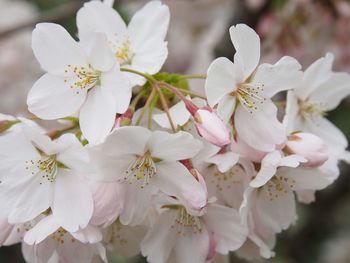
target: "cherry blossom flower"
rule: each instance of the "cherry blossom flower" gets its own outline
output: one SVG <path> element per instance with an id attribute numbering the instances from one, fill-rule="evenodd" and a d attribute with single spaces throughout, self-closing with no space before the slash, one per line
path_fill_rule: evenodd
<path id="1" fill-rule="evenodd" d="M 161 207 L 159 217 L 150 229 L 141 244 L 142 255 L 146 256 L 148 261 L 152 263 L 162 262 L 166 262 L 172 253 L 175 258 L 175 262 L 205 262 L 213 257 L 212 250 L 222 254 L 228 254 L 229 251 L 237 250 L 245 241 L 247 234 L 247 230 L 243 224 L 237 211 L 233 209 L 213 203 L 208 203 L 206 207 L 199 213 L 191 213 L 179 202 L 174 199 L 168 198 L 168 202 Z"/>
<path id="2" fill-rule="evenodd" d="M 210 65 L 206 82 L 205 87 L 209 105 L 213 108 L 217 104 L 217 111 L 219 115 L 225 122 L 229 121 L 234 112 L 234 124 L 238 134 L 242 140 L 252 147 L 261 151 L 271 151 L 275 149 L 276 145 L 282 144 L 285 140 L 284 130 L 283 126 L 277 119 L 277 109 L 270 98 L 280 91 L 290 89 L 301 78 L 300 65 L 296 60 L 290 57 L 282 57 L 275 65 L 263 64 L 258 67 L 260 56 L 260 42 L 259 37 L 254 30 L 243 24 L 239 24 L 230 28 L 230 36 L 236 50 L 233 64 L 230 60 L 223 58 L 218 58 Z"/>
<path id="3" fill-rule="evenodd" d="M 331 153 L 337 155 L 343 155 L 348 143 L 344 135 L 335 125 L 325 118 L 327 112 L 333 110 L 340 104 L 341 100 L 350 94 L 350 76 L 348 73 L 332 72 L 333 55 L 329 53 L 325 57 L 318 59 L 304 71 L 302 82 L 291 91 L 288 91 L 286 115 L 285 120 L 289 132 L 300 131 L 313 133 L 325 141 L 328 145 Z"/>
<path id="4" fill-rule="evenodd" d="M 132 127 L 122 127 L 116 130 L 107 138 L 106 142 L 91 149 L 91 156 L 96 161 L 98 177 L 97 180 L 112 181 L 118 181 L 123 184 L 126 189 L 124 207 L 120 219 L 123 224 L 128 224 L 135 225 L 142 222 L 150 205 L 152 196 L 160 190 L 172 196 L 175 196 L 187 202 L 189 206 L 200 207 L 205 206 L 206 195 L 203 191 L 198 182 L 185 166 L 178 161 L 190 158 L 196 155 L 201 148 L 201 142 L 195 139 L 188 133 L 184 132 L 180 132 L 173 134 L 161 131 L 151 131 L 142 127 L 130 126 Z M 192 201 L 191 197 L 196 197 Z"/>
<path id="5" fill-rule="evenodd" d="M 36 82 L 28 95 L 27 103 L 30 111 L 42 119 L 57 119 L 72 115 L 79 111 L 80 127 L 84 136 L 91 143 L 101 143 L 111 130 L 115 121 L 116 114 L 125 112 L 129 104 L 131 96 L 131 90 L 127 82 L 123 77 L 107 45 L 107 38 L 102 34 L 92 34 L 89 39 L 81 43 L 77 43 L 64 28 L 56 24 L 48 23 L 41 23 L 36 26 L 32 38 L 32 47 L 35 55 L 42 67 L 47 73 Z"/>
<path id="6" fill-rule="evenodd" d="M 167 43 L 164 39 L 166 35 L 169 23 L 170 16 L 168 7 L 164 5 L 159 1 L 151 1 L 147 4 L 132 17 L 128 27 L 119 14 L 112 8 L 98 1 L 91 1 L 78 11 L 77 18 L 77 24 L 79 32 L 79 38 L 83 40 L 90 37 L 95 32 L 101 32 L 106 34 L 110 49 L 121 66 L 131 69 L 150 74 L 155 74 L 160 70 L 168 55 Z M 132 86 L 144 84 L 146 80 L 144 78 L 134 74 L 124 73 L 124 74 L 130 82 Z"/>
<path id="7" fill-rule="evenodd" d="M 70 231 L 77 231 L 79 227 L 85 227 L 88 223 L 92 215 L 93 209 L 93 202 L 91 190 L 85 181 L 83 176 L 88 166 L 89 158 L 88 154 L 81 144 L 73 134 L 66 134 L 53 141 L 45 135 L 41 131 L 23 124 L 21 131 L 11 133 L 0 137 L 0 160 L 1 182 L 0 186 L 1 206 L 0 218 L 8 218 L 10 224 L 23 223 L 33 219 L 50 208 L 54 216 L 61 226 Z"/>

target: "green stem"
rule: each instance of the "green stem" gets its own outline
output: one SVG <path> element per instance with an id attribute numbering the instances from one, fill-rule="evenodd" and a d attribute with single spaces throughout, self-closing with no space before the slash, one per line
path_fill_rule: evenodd
<path id="1" fill-rule="evenodd" d="M 139 71 L 127 68 L 121 68 L 119 69 L 123 72 L 127 72 L 131 73 L 144 77 L 146 79 L 151 83 L 155 83 L 156 82 L 156 78 L 155 80 L 151 75 L 144 73 L 143 73 Z"/>
<path id="2" fill-rule="evenodd" d="M 205 79 L 208 77 L 205 75 L 184 75 L 179 78 L 181 79 Z"/>
<path id="3" fill-rule="evenodd" d="M 152 100 L 155 95 L 156 91 L 157 90 L 153 87 L 152 91 L 151 92 L 151 93 L 147 99 L 147 100 L 135 124 L 136 124 L 137 127 L 141 122 L 142 118 L 143 118 L 146 111 L 149 107 L 150 104 Z"/>

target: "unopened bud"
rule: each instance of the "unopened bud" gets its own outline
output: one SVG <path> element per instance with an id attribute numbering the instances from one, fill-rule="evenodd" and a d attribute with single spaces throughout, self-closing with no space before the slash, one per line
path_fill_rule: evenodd
<path id="1" fill-rule="evenodd" d="M 194 118 L 199 134 L 207 140 L 212 143 L 220 147 L 221 147 L 230 143 L 230 135 L 228 130 L 222 120 L 210 109 L 205 108 L 201 108 L 194 114 Z"/>
<path id="2" fill-rule="evenodd" d="M 305 158 L 307 162 L 300 165 L 306 167 L 317 167 L 323 164 L 328 160 L 328 147 L 322 139 L 317 136 L 310 133 L 304 133 L 296 133 L 288 136 L 288 140 L 286 144 L 287 148 L 291 153 L 299 155 Z"/>

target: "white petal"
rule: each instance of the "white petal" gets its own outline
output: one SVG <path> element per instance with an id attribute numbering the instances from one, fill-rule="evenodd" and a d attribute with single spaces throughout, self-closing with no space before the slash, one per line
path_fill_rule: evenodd
<path id="1" fill-rule="evenodd" d="M 93 210 L 93 202 L 91 190 L 87 184 L 83 179 L 69 171 L 62 170 L 55 180 L 55 185 L 54 198 L 52 207 L 52 211 L 53 215 L 58 223 L 65 229 L 70 232 L 74 232 L 78 231 L 79 227 L 82 228 L 86 227 L 91 218 Z"/>
<path id="2" fill-rule="evenodd" d="M 128 26 L 128 32 L 130 36 L 133 47 L 137 50 L 143 45 L 148 42 L 151 38 L 155 38 L 160 40 L 164 40 L 167 32 L 170 18 L 170 14 L 169 9 L 166 5 L 164 5 L 159 1 L 152 1 L 147 4 L 144 7 L 134 14 Z"/>
<path id="3" fill-rule="evenodd" d="M 267 64 L 263 64 L 259 66 L 251 82 L 251 83 L 256 85 L 263 86 L 263 90 L 261 93 L 264 97 L 269 98 L 273 96 L 277 93 L 284 90 L 290 89 L 300 84 L 303 74 L 300 70 L 301 66 L 295 58 L 285 56 L 280 59 L 277 63 L 273 65 Z"/>
<path id="4" fill-rule="evenodd" d="M 23 223 L 33 219 L 49 208 L 51 206 L 53 198 L 53 189 L 52 184 L 45 179 L 41 178 L 40 174 L 36 174 L 28 183 L 18 197 L 16 202 L 12 206 L 12 210 L 8 217 L 9 223 L 13 224 L 18 223 Z"/>
<path id="5" fill-rule="evenodd" d="M 237 103 L 236 97 L 228 95 L 225 95 L 219 102 L 217 108 L 217 112 L 218 116 L 222 119 L 225 124 L 229 122 L 234 112 L 236 105 L 236 101 Z"/>
<path id="6" fill-rule="evenodd" d="M 149 144 L 150 151 L 152 156 L 165 160 L 171 161 L 182 160 L 190 158 L 195 156 L 202 148 L 202 143 L 198 140 L 193 137 L 190 133 L 181 131 L 174 134 L 171 134 L 167 132 L 159 131 L 154 131 L 150 139 Z"/>
<path id="7" fill-rule="evenodd" d="M 37 81 L 35 83 L 28 95 L 27 102 L 29 111 L 43 119 L 56 119 L 66 117 L 75 114 L 79 109 L 85 100 L 86 95 L 86 91 L 82 90 L 78 91 L 70 87 L 69 83 L 74 82 L 74 78 L 66 80 L 69 82 L 64 82 L 65 78 L 47 74 L 46 74 Z"/>
<path id="8" fill-rule="evenodd" d="M 247 144 L 256 149 L 261 151 L 268 152 L 274 150 L 276 145 L 283 143 L 286 139 L 285 132 L 283 125 L 278 121 L 277 116 L 277 109 L 273 102 L 267 99 L 259 108 L 251 113 L 240 105 L 237 107 L 235 117 L 235 123 L 237 131 L 241 139 L 243 139 Z"/>
<path id="9" fill-rule="evenodd" d="M 209 158 L 207 162 L 210 162 L 215 164 L 218 166 L 218 170 L 223 173 L 228 171 L 230 169 L 238 162 L 239 156 L 239 155 L 232 152 L 226 152 L 226 153 L 214 155 L 213 157 Z"/>
<path id="10" fill-rule="evenodd" d="M 99 228 L 95 226 L 91 225 L 88 225 L 87 227 L 71 234 L 73 237 L 83 243 L 97 243 L 101 241 L 102 239 L 102 234 Z"/>
<path id="11" fill-rule="evenodd" d="M 24 242 L 25 242 L 30 245 L 38 244 L 41 242 L 50 235 L 60 228 L 60 226 L 52 215 L 45 217 L 41 220 L 31 229 L 25 234 L 24 238 Z"/>
<path id="12" fill-rule="evenodd" d="M 331 76 L 334 57 L 331 53 L 327 53 L 326 56 L 321 58 L 317 60 L 306 69 L 304 73 L 302 85 L 295 90 L 295 92 L 300 99 L 304 100 L 309 97 L 310 94 L 317 89 L 317 87 L 323 83 Z"/>
<path id="13" fill-rule="evenodd" d="M 234 57 L 234 62 L 238 64 L 243 71 L 243 80 L 245 80 L 251 75 L 258 65 L 260 58 L 260 38 L 253 29 L 244 24 L 238 24 L 230 28 L 230 34 L 231 40 L 236 50 L 236 53 Z"/>
<path id="14" fill-rule="evenodd" d="M 114 100 L 112 95 L 108 92 L 104 92 L 100 87 L 96 87 L 89 91 L 88 96 L 86 101 L 82 107 L 80 113 L 80 127 L 84 137 L 92 144 L 98 144 L 103 142 L 107 136 L 111 131 L 115 122 L 116 114 L 116 104 Z"/>
<path id="15" fill-rule="evenodd" d="M 223 206 L 216 204 L 212 204 L 207 207 L 207 212 L 204 216 L 204 220 L 208 226 L 210 230 L 214 232 L 214 238 L 216 242 L 216 251 L 222 254 L 227 254 L 231 251 L 235 251 L 242 246 L 246 239 L 248 234 L 248 229 L 242 225 L 241 219 L 238 212 L 234 209 Z"/>
<path id="16" fill-rule="evenodd" d="M 209 105 L 213 107 L 226 95 L 233 91 L 234 91 L 236 85 L 241 81 L 241 77 L 235 65 L 231 61 L 226 58 L 220 57 L 222 58 L 218 58 L 212 62 L 208 69 L 206 81 L 205 86 L 205 90 L 207 97 Z"/>
<path id="17" fill-rule="evenodd" d="M 104 72 L 110 70 L 113 66 L 115 64 L 115 60 L 114 55 L 110 49 L 108 45 L 107 38 L 105 34 L 101 33 L 94 33 L 96 34 L 92 34 L 91 38 L 88 42 L 87 40 L 88 46 L 89 62 L 94 69 L 97 70 Z"/>
<path id="18" fill-rule="evenodd" d="M 252 187 L 256 187 L 257 188 L 262 186 L 265 184 L 276 174 L 277 168 L 282 159 L 282 155 L 280 151 L 274 151 L 272 152 L 267 154 L 264 158 L 261 163 L 261 167 L 258 173 L 254 179 L 250 182 L 250 186 Z"/>
<path id="19" fill-rule="evenodd" d="M 125 225 L 133 225 L 131 226 L 140 225 L 144 221 L 148 211 L 151 205 L 152 196 L 158 192 L 158 188 L 154 185 L 152 177 L 149 185 L 147 185 L 141 188 L 141 183 L 134 182 L 130 185 L 125 185 L 126 191 L 125 199 L 122 212 L 120 216 L 120 222 Z"/>
<path id="20" fill-rule="evenodd" d="M 168 211 L 161 214 L 155 225 L 149 230 L 144 239 L 141 243 L 141 248 L 142 254 L 146 257 L 149 262 L 156 263 L 162 263 L 167 262 L 171 251 L 172 250 L 178 236 L 171 231 L 171 226 L 175 221 L 177 214 L 175 211 Z"/>
<path id="21" fill-rule="evenodd" d="M 109 71 L 101 74 L 101 89 L 106 92 L 114 99 L 116 106 L 116 113 L 124 113 L 127 109 L 130 103 L 131 97 L 132 96 L 131 85 L 125 77 L 120 71 L 119 67 L 116 65 Z"/>
<path id="22" fill-rule="evenodd" d="M 79 45 L 62 26 L 51 23 L 41 23 L 36 25 L 32 35 L 32 46 L 34 54 L 44 70 L 56 75 L 66 75 L 64 71 L 68 66 L 69 64 L 74 67 L 88 66 L 87 56 Z"/>
<path id="23" fill-rule="evenodd" d="M 309 101 L 314 102 L 318 105 L 320 105 L 321 109 L 327 111 L 334 109 L 340 104 L 341 100 L 350 95 L 350 75 L 347 73 L 333 73 L 325 82 L 318 86 L 318 87 L 314 92 L 310 94 Z"/>
<path id="24" fill-rule="evenodd" d="M 86 167 L 88 166 L 90 159 L 89 160 L 89 155 L 86 149 L 82 146 L 80 142 L 75 135 L 71 134 L 65 134 L 60 137 L 57 141 L 58 144 L 61 144 L 66 146 L 64 150 L 60 152 L 57 156 L 57 160 L 67 166 L 68 168 L 79 171 L 87 171 Z"/>
<path id="25" fill-rule="evenodd" d="M 169 112 L 175 126 L 175 127 L 179 126 L 183 126 L 189 119 L 191 115 L 190 114 L 187 110 L 183 101 L 182 100 L 176 104 L 169 109 Z M 153 114 L 152 119 L 156 122 L 162 127 L 164 128 L 171 129 L 171 126 L 168 118 L 166 113 L 162 113 L 158 114 Z"/>
<path id="26" fill-rule="evenodd" d="M 283 123 L 286 128 L 286 130 L 287 134 L 291 134 L 293 132 L 297 131 L 297 120 L 299 116 L 299 110 L 298 99 L 295 94 L 294 91 L 288 91 L 287 94 L 286 110 L 285 115 L 283 121 Z"/>
<path id="27" fill-rule="evenodd" d="M 151 131 L 145 128 L 137 126 L 125 126 L 127 127 L 122 127 L 116 130 L 110 135 L 108 137 L 106 141 L 102 146 L 103 152 L 107 155 L 112 155 L 116 156 L 121 155 L 126 155 L 130 154 L 143 155 L 147 149 L 147 144 L 152 135 Z"/>
<path id="28" fill-rule="evenodd" d="M 115 34 L 126 35 L 126 27 L 125 23 L 118 13 L 112 8 L 98 1 L 90 1 L 92 2 L 85 3 L 83 8 L 80 9 L 77 14 L 77 25 L 79 32 L 79 39 L 86 39 L 90 37 L 92 33 L 97 32 L 107 33 L 107 35 L 114 36 Z"/>

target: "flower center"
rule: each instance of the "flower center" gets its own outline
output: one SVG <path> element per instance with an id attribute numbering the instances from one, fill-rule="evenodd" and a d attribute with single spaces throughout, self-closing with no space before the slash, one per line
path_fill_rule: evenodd
<path id="1" fill-rule="evenodd" d="M 117 59 L 121 66 L 126 65 L 130 65 L 132 61 L 134 54 L 132 51 L 131 43 L 129 39 L 130 38 L 125 38 L 125 39 L 121 41 L 119 45 L 117 45 L 115 49 L 116 49 L 115 55 Z"/>
<path id="2" fill-rule="evenodd" d="M 184 206 L 177 206 L 178 212 L 177 216 L 174 222 L 171 226 L 171 228 L 177 232 L 177 234 L 178 234 L 185 237 L 187 235 L 192 233 L 194 234 L 201 233 L 202 229 L 201 222 L 199 217 L 188 214 Z"/>
<path id="3" fill-rule="evenodd" d="M 300 113 L 304 118 L 313 120 L 317 120 L 318 118 L 322 118 L 326 116 L 326 112 L 323 110 L 322 109 L 322 105 L 318 103 L 312 103 L 308 101 L 305 101 L 299 100 L 299 105 Z"/>
<path id="4" fill-rule="evenodd" d="M 149 184 L 150 180 L 156 173 L 156 168 L 155 163 L 151 156 L 150 152 L 147 151 L 143 156 L 139 156 L 129 167 L 126 171 L 126 174 L 124 178 L 123 177 L 124 182 L 129 182 L 127 183 L 132 184 L 133 182 L 137 182 L 141 184 L 140 186 L 142 189 L 147 185 Z"/>
<path id="5" fill-rule="evenodd" d="M 79 67 L 73 66 L 70 64 L 68 64 L 66 69 L 63 71 L 67 74 L 71 74 L 75 75 L 74 82 L 70 81 L 69 78 L 65 78 L 64 81 L 69 87 L 71 89 L 75 89 L 76 94 L 79 94 L 81 90 L 86 90 L 86 91 L 98 85 L 99 85 L 100 81 L 101 72 L 96 70 L 94 70 L 90 65 L 88 68 L 84 67 Z"/>
<path id="6" fill-rule="evenodd" d="M 216 170 L 211 177 L 211 183 L 214 184 L 217 189 L 217 190 L 222 191 L 225 189 L 229 189 L 233 187 L 238 184 L 242 184 L 242 180 L 241 175 L 243 171 L 242 170 L 238 165 L 233 166 L 231 169 L 224 173 L 221 173 L 216 167 Z"/>
<path id="7" fill-rule="evenodd" d="M 58 166 L 56 158 L 56 155 L 46 156 L 47 155 L 42 155 L 40 159 L 26 161 L 26 169 L 30 171 L 32 175 L 36 175 L 35 174 L 39 175 L 44 179 L 45 179 L 50 182 L 54 182 L 56 178 L 58 171 Z"/>
<path id="8" fill-rule="evenodd" d="M 64 229 L 63 228 L 59 228 L 58 230 L 51 235 L 51 238 L 57 242 L 58 244 L 62 245 L 68 242 L 69 240 L 72 243 L 74 243 L 76 240 L 72 237 L 69 235 L 67 235 L 68 232 Z"/>
<path id="9" fill-rule="evenodd" d="M 261 104 L 267 99 L 263 97 L 261 93 L 263 92 L 264 88 L 264 84 L 258 85 L 260 84 L 242 83 L 238 85 L 232 95 L 237 96 L 237 97 L 239 101 L 244 108 L 251 113 L 253 113 L 253 110 L 257 110 L 258 108 L 259 103 Z"/>
<path id="10" fill-rule="evenodd" d="M 269 200 L 272 201 L 278 198 L 284 194 L 287 194 L 288 190 L 293 190 L 295 184 L 295 180 L 291 180 L 290 178 L 278 175 L 271 178 L 267 183 L 267 192 Z"/>

